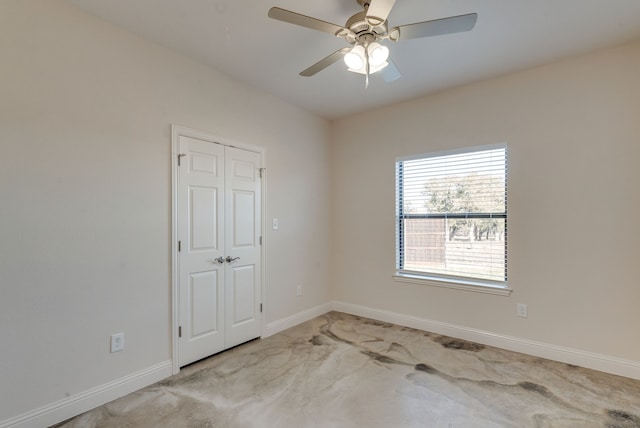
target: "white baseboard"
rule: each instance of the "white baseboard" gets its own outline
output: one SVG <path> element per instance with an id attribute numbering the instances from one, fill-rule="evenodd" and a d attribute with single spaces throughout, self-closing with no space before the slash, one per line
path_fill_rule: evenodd
<path id="1" fill-rule="evenodd" d="M 282 331 L 327 313 L 333 310 L 331 301 L 292 315 L 285 318 L 268 323 L 262 337 L 268 337 Z"/>
<path id="2" fill-rule="evenodd" d="M 377 309 L 338 301 L 334 301 L 330 303 L 333 310 L 350 314 L 360 316 L 453 337 L 495 347 L 583 367 L 640 380 L 640 362 L 618 358 L 600 354 L 508 336 L 480 330 Z"/>
<path id="3" fill-rule="evenodd" d="M 640 380 L 640 362 L 534 341 L 417 317 L 338 301 L 331 301 L 267 324 L 263 337 L 267 337 L 327 313 L 333 310 L 453 337 L 491 346 L 601 371 Z M 0 428 L 40 428 L 55 424 L 152 384 L 172 375 L 172 362 L 168 360 L 113 381 L 23 414 L 0 422 Z"/>
<path id="4" fill-rule="evenodd" d="M 58 401 L 4 421 L 0 421 L 0 428 L 42 428 L 58 423 L 145 387 L 172 375 L 172 362 L 168 360 L 110 382 Z"/>

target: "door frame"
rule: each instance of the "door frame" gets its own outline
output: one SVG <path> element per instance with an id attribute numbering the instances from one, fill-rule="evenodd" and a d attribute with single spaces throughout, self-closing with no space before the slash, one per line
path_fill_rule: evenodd
<path id="1" fill-rule="evenodd" d="M 265 300 L 266 262 L 266 203 L 267 197 L 266 193 L 267 185 L 265 158 L 265 148 L 249 145 L 182 126 L 171 124 L 171 166 L 172 188 L 172 205 L 171 209 L 172 217 L 171 224 L 172 228 L 171 243 L 171 307 L 172 311 L 171 332 L 172 354 L 172 371 L 174 375 L 180 371 L 179 360 L 178 330 L 179 324 L 179 268 L 178 245 L 178 207 L 177 203 L 179 171 L 178 166 L 179 144 L 181 136 L 189 137 L 253 152 L 260 154 L 261 170 L 261 210 L 260 217 L 262 243 L 260 252 L 261 266 L 260 278 L 261 282 L 261 296 L 263 310 L 261 314 L 261 338 L 265 333 L 266 305 L 264 305 Z"/>

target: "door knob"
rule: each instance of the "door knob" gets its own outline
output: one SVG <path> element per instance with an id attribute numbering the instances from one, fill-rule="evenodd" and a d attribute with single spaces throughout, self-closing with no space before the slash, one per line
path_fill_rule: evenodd
<path id="1" fill-rule="evenodd" d="M 225 259 L 221 256 L 217 258 L 212 261 L 219 263 L 220 264 L 224 263 Z"/>
<path id="2" fill-rule="evenodd" d="M 227 256 L 226 258 L 226 262 L 229 263 L 230 263 L 236 260 L 240 259 L 240 257 L 231 258 L 231 256 Z"/>

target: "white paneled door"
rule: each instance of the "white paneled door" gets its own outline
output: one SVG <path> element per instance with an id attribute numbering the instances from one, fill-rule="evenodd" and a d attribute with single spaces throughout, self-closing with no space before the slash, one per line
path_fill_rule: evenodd
<path id="1" fill-rule="evenodd" d="M 179 365 L 182 366 L 260 336 L 261 330 L 261 251 L 260 247 L 261 223 L 261 157 L 258 153 L 180 135 L 177 196 L 178 270 L 178 316 L 179 332 L 178 345 Z"/>

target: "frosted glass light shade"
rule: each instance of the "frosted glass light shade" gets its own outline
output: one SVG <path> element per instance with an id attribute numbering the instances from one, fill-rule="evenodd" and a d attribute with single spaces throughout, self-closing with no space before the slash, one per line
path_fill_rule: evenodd
<path id="1" fill-rule="evenodd" d="M 357 70 L 363 69 L 365 65 L 365 61 L 364 48 L 360 45 L 356 45 L 353 49 L 344 56 L 344 60 L 346 64 L 350 69 Z"/>
<path id="2" fill-rule="evenodd" d="M 385 46 L 381 45 L 380 43 L 374 42 L 369 45 L 367 49 L 369 58 L 369 63 L 371 67 L 376 67 L 380 66 L 385 63 L 389 56 L 389 49 Z"/>

